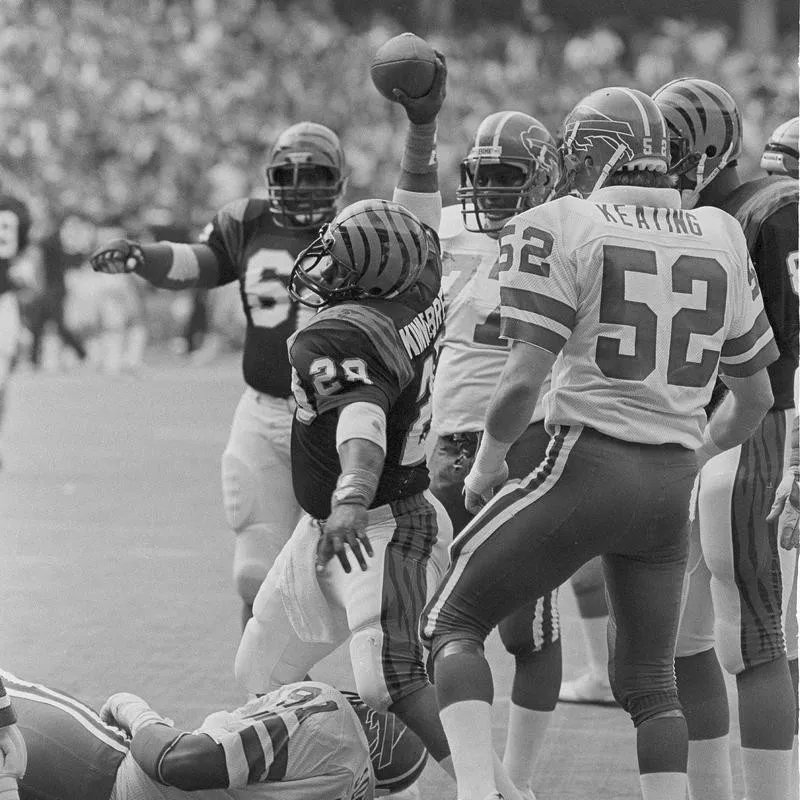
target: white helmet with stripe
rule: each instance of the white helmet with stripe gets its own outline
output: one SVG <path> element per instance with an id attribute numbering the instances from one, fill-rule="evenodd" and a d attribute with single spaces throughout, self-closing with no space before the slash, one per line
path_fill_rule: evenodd
<path id="1" fill-rule="evenodd" d="M 429 234 L 418 218 L 404 206 L 390 201 L 371 199 L 357 202 L 343 209 L 332 222 L 321 229 L 320 234 L 296 259 L 290 280 L 289 293 L 293 298 L 313 307 L 320 307 L 335 302 L 368 298 L 392 298 L 412 287 L 420 277 L 430 254 Z"/>
<path id="2" fill-rule="evenodd" d="M 799 156 L 798 145 L 800 117 L 795 117 L 778 126 L 771 135 L 762 155 L 760 166 L 770 174 L 788 175 L 798 179 L 798 162 Z"/>

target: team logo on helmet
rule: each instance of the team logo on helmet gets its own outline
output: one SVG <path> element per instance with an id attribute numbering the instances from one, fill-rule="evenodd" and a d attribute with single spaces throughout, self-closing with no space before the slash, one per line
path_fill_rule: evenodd
<path id="1" fill-rule="evenodd" d="M 556 152 L 552 143 L 546 141 L 541 138 L 541 127 L 536 125 L 532 125 L 520 134 L 520 139 L 524 148 L 532 157 L 542 164 L 546 163 L 551 158 L 556 159 Z"/>
<path id="2" fill-rule="evenodd" d="M 578 120 L 567 127 L 564 145 L 568 150 L 582 152 L 589 152 L 600 143 L 607 145 L 613 151 L 621 147 L 623 148 L 622 157 L 626 162 L 634 157 L 634 146 L 636 138 L 631 125 L 627 122 L 602 116 L 595 119 L 586 119 Z"/>

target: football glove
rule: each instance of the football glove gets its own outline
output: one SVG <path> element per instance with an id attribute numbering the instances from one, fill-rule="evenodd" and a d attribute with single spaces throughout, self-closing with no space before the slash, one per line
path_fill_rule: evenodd
<path id="1" fill-rule="evenodd" d="M 94 271 L 109 274 L 122 274 L 134 272 L 144 265 L 144 254 L 142 249 L 137 243 L 124 239 L 113 239 L 93 252 L 89 260 Z"/>

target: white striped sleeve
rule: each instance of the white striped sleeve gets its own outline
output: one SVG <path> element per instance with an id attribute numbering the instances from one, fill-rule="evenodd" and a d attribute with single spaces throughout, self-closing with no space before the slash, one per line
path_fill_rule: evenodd
<path id="1" fill-rule="evenodd" d="M 746 269 L 739 273 L 739 280 L 732 281 L 732 291 L 736 292 L 733 305 L 734 313 L 728 336 L 722 346 L 720 357 L 720 372 L 731 377 L 745 377 L 754 374 L 777 359 L 779 353 L 770 324 L 764 309 L 762 297 L 754 268 L 748 255 Z"/>
<path id="2" fill-rule="evenodd" d="M 560 257 L 556 249 L 557 235 L 549 221 L 538 219 L 531 211 L 512 221 L 500 234 L 501 259 L 507 259 L 508 268 L 500 272 L 501 316 L 501 336 L 538 346 L 554 354 L 558 354 L 572 333 L 576 319 L 577 295 L 575 266 Z"/>

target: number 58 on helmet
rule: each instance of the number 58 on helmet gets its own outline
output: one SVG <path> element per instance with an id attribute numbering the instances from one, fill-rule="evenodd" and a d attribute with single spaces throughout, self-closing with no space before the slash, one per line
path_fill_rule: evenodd
<path id="1" fill-rule="evenodd" d="M 417 217 L 405 207 L 390 201 L 373 199 L 359 201 L 345 208 L 328 224 L 322 227 L 320 234 L 296 259 L 290 278 L 289 292 L 293 299 L 312 307 L 320 307 L 336 302 L 369 298 L 392 298 L 404 292 L 417 282 L 425 266 L 433 246 L 426 229 Z"/>

